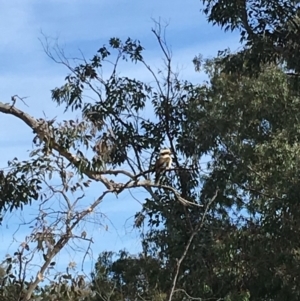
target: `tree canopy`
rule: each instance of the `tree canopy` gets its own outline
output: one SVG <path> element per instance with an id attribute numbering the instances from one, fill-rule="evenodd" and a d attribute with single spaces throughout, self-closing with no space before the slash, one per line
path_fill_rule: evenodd
<path id="1" fill-rule="evenodd" d="M 203 12 L 207 17 L 208 21 L 215 25 L 219 25 L 226 30 L 239 31 L 240 35 L 240 39 L 244 47 L 237 53 L 230 55 L 225 51 L 224 55 L 226 60 L 231 62 L 227 65 L 228 70 L 236 71 L 242 68 L 246 72 L 255 73 L 261 71 L 265 64 L 273 63 L 282 64 L 290 71 L 292 76 L 298 78 L 300 67 L 298 58 L 299 50 L 299 1 L 281 1 L 275 0 L 257 1 L 247 0 L 243 1 L 225 0 L 203 0 L 204 7 Z"/>
<path id="2" fill-rule="evenodd" d="M 17 294 L 20 300 L 56 300 L 175 300 L 224 300 L 228 301 L 261 300 L 300 300 L 299 276 L 300 252 L 298 238 L 300 227 L 299 192 L 299 166 L 300 100 L 297 86 L 290 83 L 298 76 L 298 3 L 291 1 L 217 1 L 204 0 L 204 12 L 208 17 L 208 21 L 231 30 L 240 30 L 243 49 L 238 52 L 220 52 L 218 57 L 211 59 L 194 58 L 195 70 L 204 70 L 209 80 L 195 84 L 180 78 L 173 68 L 172 57 L 159 25 L 153 31 L 165 62 L 160 70 L 153 69 L 144 58 L 144 49 L 140 40 L 112 38 L 92 58 L 76 60 L 74 65 L 58 47 L 53 53 L 45 44 L 45 53 L 56 62 L 62 63 L 69 71 L 62 86 L 52 89 L 52 100 L 67 110 L 81 113 L 81 119 L 60 121 L 34 118 L 17 108 L 18 99 L 13 99 L 13 104 L 0 103 L 0 112 L 16 116 L 34 131 L 34 147 L 28 160 L 21 162 L 16 158 L 9 162 L 9 170 L 0 174 L 1 192 L 1 213 L 37 202 L 40 211 L 34 220 L 31 232 L 13 255 L 6 258 L 0 271 L 2 282 L 1 291 L 6 300 Z M 80 227 L 99 207 L 109 194 L 119 195 L 128 190 L 133 191 L 142 187 L 148 196 L 138 200 L 143 204 L 135 216 L 134 226 L 140 230 L 142 249 L 141 254 L 129 254 L 125 249 L 116 254 L 108 250 L 100 255 L 90 278 L 76 271 L 69 265 L 64 273 L 54 273 L 56 255 L 66 247 L 79 241 L 86 245 L 87 254 L 94 241 L 94 236 Z M 173 166 L 161 176 L 159 183 L 153 181 L 153 165 L 159 151 L 165 145 L 172 150 Z M 141 64 L 154 80 L 150 84 L 121 74 L 118 69 L 121 61 L 130 64 Z M 84 209 L 81 201 L 92 183 L 100 186 L 102 192 Z M 26 271 L 40 253 L 44 261 L 35 271 L 35 275 L 30 281 Z M 57 197 L 61 208 L 49 208 L 50 200 Z M 52 277 L 49 285 L 42 285 L 46 275 Z M 87 90 L 93 92 L 93 97 L 84 97 Z M 60 181 L 58 185 L 51 182 L 54 177 Z"/>

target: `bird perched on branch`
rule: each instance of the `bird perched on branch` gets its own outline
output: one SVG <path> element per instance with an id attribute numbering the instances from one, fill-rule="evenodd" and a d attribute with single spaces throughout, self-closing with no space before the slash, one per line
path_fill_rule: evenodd
<path id="1" fill-rule="evenodd" d="M 155 175 L 155 183 L 158 183 L 159 181 L 160 176 L 162 173 L 163 172 L 168 169 L 171 168 L 172 160 L 171 154 L 172 154 L 170 149 L 167 148 L 160 150 L 160 154 L 156 162 L 155 163 L 154 169 Z"/>

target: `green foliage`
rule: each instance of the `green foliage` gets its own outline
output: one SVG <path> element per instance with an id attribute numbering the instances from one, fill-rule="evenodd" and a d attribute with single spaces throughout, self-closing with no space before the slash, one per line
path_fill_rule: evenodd
<path id="1" fill-rule="evenodd" d="M 0 211 L 3 215 L 7 210 L 12 211 L 18 208 L 22 209 L 25 204 L 31 204 L 32 200 L 37 200 L 41 189 L 41 181 L 37 175 L 29 175 L 29 171 L 32 167 L 28 164 L 23 164 L 16 159 L 8 162 L 8 166 L 11 170 L 6 173 L 0 170 Z M 2 222 L 2 216 L 1 219 Z"/>
<path id="2" fill-rule="evenodd" d="M 91 64 L 80 64 L 74 68 L 72 74 L 66 78 L 68 86 L 70 81 L 77 87 L 89 87 L 94 92 L 96 97 L 95 101 L 82 98 L 82 90 L 74 89 L 72 93 L 78 95 L 74 98 L 64 87 L 53 89 L 52 98 L 59 104 L 65 104 L 67 109 L 82 109 L 83 115 L 94 122 L 100 122 L 110 129 L 104 133 L 113 146 L 110 154 L 112 167 L 119 166 L 127 161 L 128 153 L 133 151 L 137 160 L 148 152 L 156 152 L 163 143 L 172 143 L 171 148 L 176 149 L 178 156 L 175 160 L 177 166 L 185 167 L 187 171 L 181 171 L 179 186 L 186 191 L 182 194 L 187 197 L 193 187 L 199 184 L 197 169 L 193 167 L 207 150 L 207 145 L 191 145 L 193 141 L 189 134 L 189 127 L 191 123 L 189 119 L 188 104 L 201 97 L 202 88 L 194 85 L 187 81 L 180 81 L 173 71 L 167 48 L 165 53 L 167 61 L 164 71 L 158 71 L 166 78 L 160 81 L 154 72 L 143 59 L 143 49 L 138 41 L 128 39 L 124 43 L 116 38 L 110 40 L 109 48 L 105 47 L 100 48 L 97 55 L 91 59 Z M 117 73 L 119 60 L 127 61 L 128 59 L 143 66 L 154 79 L 154 85 L 149 85 L 136 79 L 132 79 Z M 109 68 L 112 60 L 115 61 L 111 74 L 106 80 L 99 75 Z M 142 117 L 147 105 L 147 116 L 154 116 L 150 118 Z M 189 188 L 190 178 L 195 181 Z M 140 168 L 143 162 L 138 162 Z M 97 89 L 94 85 L 101 85 Z M 86 74 L 87 67 L 90 71 Z M 195 117 L 195 122 L 200 116 Z M 183 158 L 184 162 L 178 163 Z"/>
<path id="3" fill-rule="evenodd" d="M 146 101 L 149 97 L 152 88 L 138 80 L 125 77 L 119 77 L 117 74 L 117 65 L 120 59 L 126 61 L 129 59 L 134 62 L 142 60 L 142 48 L 138 41 L 133 41 L 129 38 L 123 43 L 118 39 L 115 38 L 110 40 L 108 48 L 104 46 L 98 50 L 98 54 L 93 57 L 90 64 L 81 64 L 75 67 L 73 73 L 66 78 L 67 82 L 63 87 L 52 90 L 52 98 L 60 104 L 66 104 L 66 109 L 70 108 L 74 110 L 78 109 L 82 109 L 83 114 L 97 122 L 108 123 L 111 128 L 113 133 L 113 138 L 110 133 L 106 133 L 114 142 L 114 149 L 111 154 L 112 158 L 111 162 L 115 165 L 119 165 L 125 162 L 128 150 L 133 144 L 137 147 L 135 149 L 139 154 L 143 148 L 149 148 L 149 144 L 158 143 L 150 138 L 146 139 L 138 132 L 147 129 L 136 122 L 139 117 L 139 112 L 144 109 Z M 108 59 L 111 55 L 111 51 L 115 51 L 116 54 L 114 67 L 108 79 L 100 79 L 98 73 L 102 72 L 102 66 Z M 83 103 L 83 99 L 82 94 L 85 87 L 91 88 L 98 98 L 95 103 Z M 92 80 L 97 80 L 102 86 L 96 88 L 92 86 Z"/>
<path id="4" fill-rule="evenodd" d="M 207 212 L 201 207 L 186 208 L 174 201 L 168 192 L 161 193 L 159 204 L 147 199 L 143 211 L 136 215 L 138 227 L 146 221 L 150 227 L 150 231 L 143 236 L 143 253 L 138 256 L 157 261 L 157 274 L 164 275 L 164 286 L 156 286 L 160 294 L 169 294 L 176 271 L 176 266 L 185 249 L 192 232 L 205 215 L 206 221 L 200 232 L 196 235 L 182 264 L 174 295 L 172 300 L 182 300 L 189 297 L 206 299 L 211 298 L 230 300 L 298 300 L 300 291 L 296 289 L 298 280 L 297 269 L 299 262 L 298 234 L 300 229 L 297 221 L 300 217 L 298 208 L 299 192 L 299 110 L 300 100 L 289 87 L 289 80 L 283 70 L 270 65 L 256 78 L 250 77 L 240 74 L 225 74 L 219 64 L 213 60 L 206 62 L 205 67 L 210 78 L 208 86 L 194 87 L 197 97 L 189 97 L 186 102 L 180 130 L 177 137 L 182 137 L 185 129 L 189 129 L 189 140 L 178 139 L 177 150 L 186 149 L 191 151 L 196 146 L 212 156 L 206 173 L 194 181 L 196 175 L 186 180 L 188 187 L 188 197 L 197 203 L 205 204 L 207 199 L 218 187 L 219 193 L 215 201 Z M 141 274 L 130 258 L 121 256 L 107 266 L 109 272 L 104 279 L 113 279 L 115 287 L 128 286 Z M 136 287 L 130 287 L 130 293 L 143 291 L 146 300 L 151 300 L 149 293 L 154 291 L 144 289 L 143 283 L 138 283 Z M 171 175 L 164 181 L 181 189 L 180 182 Z M 152 267 L 145 267 L 138 261 L 139 268 L 144 267 L 146 276 L 151 275 Z M 115 269 L 121 261 L 124 268 L 120 270 Z M 201 194 L 196 194 L 196 189 L 200 184 Z M 193 152 L 188 156 L 191 161 Z"/>
<path id="5" fill-rule="evenodd" d="M 194 58 L 195 69 L 203 68 L 209 77 L 208 83 L 195 85 L 179 78 L 172 68 L 170 53 L 158 33 L 154 31 L 166 62 L 163 70 L 153 70 L 144 59 L 144 50 L 139 41 L 112 38 L 107 46 L 103 46 L 90 61 L 80 62 L 74 67 L 68 66 L 71 72 L 63 86 L 52 90 L 53 100 L 71 110 L 80 110 L 84 120 L 66 121 L 55 127 L 52 121 L 40 121 L 47 132 L 33 125 L 37 140 L 31 161 L 20 163 L 16 160 L 11 163 L 12 171 L 1 175 L 0 181 L 7 184 L 7 178 L 12 180 L 13 186 L 3 185 L 3 202 L 17 206 L 23 201 L 28 202 L 33 198 L 46 199 L 40 191 L 40 183 L 59 173 L 63 189 L 51 191 L 60 193 L 66 201 L 68 212 L 55 224 L 65 228 L 63 234 L 54 239 L 52 231 L 48 236 L 44 211 L 38 218 L 44 233 L 34 236 L 38 251 L 42 251 L 49 269 L 53 269 L 55 252 L 63 248 L 81 219 L 94 210 L 108 192 L 120 193 L 126 188 L 143 187 L 149 194 L 135 218 L 135 224 L 140 230 L 146 224 L 149 230 L 141 236 L 143 253 L 133 256 L 123 251 L 118 254 L 107 252 L 100 255 L 92 275 L 92 283 L 83 283 L 83 276 L 74 277 L 67 273 L 46 288 L 36 288 L 36 293 L 50 300 L 52 296 L 67 300 L 78 299 L 91 300 L 197 300 L 208 299 L 234 301 L 255 300 L 300 300 L 298 267 L 300 263 L 298 238 L 300 230 L 299 190 L 299 168 L 300 100 L 286 72 L 287 68 L 298 71 L 298 62 L 290 50 L 299 48 L 293 32 L 296 20 L 295 2 L 257 1 L 240 2 L 204 1 L 210 21 L 232 30 L 241 29 L 241 39 L 246 47 L 238 54 L 222 53 L 215 59 L 202 62 L 201 55 Z M 74 209 L 80 197 L 72 205 L 66 193 L 85 189 L 92 180 L 104 184 L 106 190 L 92 206 L 78 213 Z M 174 167 L 165 173 L 158 184 L 153 184 L 149 176 L 155 153 L 165 144 L 172 148 Z M 119 63 L 134 63 L 144 67 L 154 79 L 151 84 L 119 74 Z M 81 180 L 71 184 L 72 173 L 66 169 L 70 166 L 81 174 Z M 117 183 L 110 179 L 110 175 L 128 176 L 130 181 Z M 92 91 L 96 99 L 83 96 L 86 89 Z M 110 74 L 107 79 L 100 76 L 108 70 Z M 93 151 L 94 158 L 84 150 Z M 80 238 L 87 239 L 86 231 Z"/>
<path id="6" fill-rule="evenodd" d="M 163 291 L 165 291 L 169 276 L 160 265 L 158 260 L 141 254 L 138 256 L 130 256 L 126 251 L 120 251 L 118 255 L 111 252 L 103 252 L 99 257 L 95 267 L 95 271 L 92 275 L 92 284 L 91 289 L 96 293 L 93 301 L 107 300 L 108 299 L 114 301 L 142 299 L 157 301 L 164 300 L 166 295 Z M 114 256 L 116 259 L 112 260 Z"/>
<path id="7" fill-rule="evenodd" d="M 265 65 L 270 63 L 283 64 L 288 70 L 296 73 L 291 77 L 291 81 L 297 80 L 297 89 L 299 89 L 298 75 L 300 68 L 298 57 L 299 49 L 299 5 L 298 1 L 287 1 L 269 0 L 263 1 L 203 0 L 204 7 L 203 12 L 207 15 L 208 21 L 215 25 L 219 25 L 226 30 L 239 31 L 241 41 L 244 45 L 243 49 L 234 55 L 223 53 L 226 64 L 225 70 L 234 72 L 238 72 L 242 69 L 251 74 L 257 74 L 264 69 Z"/>

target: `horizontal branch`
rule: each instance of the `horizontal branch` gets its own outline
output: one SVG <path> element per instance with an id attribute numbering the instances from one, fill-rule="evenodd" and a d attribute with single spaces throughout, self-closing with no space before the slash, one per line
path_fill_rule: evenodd
<path id="1" fill-rule="evenodd" d="M 148 180 L 138 181 L 139 176 L 144 173 L 151 172 L 151 170 L 140 173 L 142 174 L 135 175 L 125 170 L 114 170 L 92 171 L 88 169 L 83 169 L 82 172 L 89 178 L 93 180 L 102 182 L 110 192 L 116 192 L 117 194 L 121 193 L 125 189 L 140 187 L 144 187 L 153 197 L 153 193 L 150 192 L 151 188 L 162 188 L 166 190 L 171 191 L 180 202 L 185 205 L 202 206 L 197 204 L 190 202 L 185 199 L 181 197 L 180 193 L 174 188 L 166 185 L 159 185 L 152 182 Z M 32 129 L 35 131 L 40 127 L 40 121 L 12 105 L 0 102 L 0 112 L 7 114 L 12 115 L 18 118 L 28 125 Z M 69 151 L 60 146 L 55 140 L 54 138 L 49 136 L 43 136 L 45 142 L 47 139 L 47 143 L 51 144 L 51 147 L 71 163 L 78 167 L 79 163 L 78 158 Z M 118 175 L 123 174 L 130 178 L 130 181 L 126 183 L 117 183 L 104 177 L 104 175 Z"/>
<path id="2" fill-rule="evenodd" d="M 12 115 L 18 118 L 28 125 L 31 129 L 35 130 L 39 128 L 40 124 L 38 120 L 26 113 L 12 105 L 6 104 L 0 102 L 0 112 L 7 114 Z M 50 142 L 52 148 L 58 152 L 62 156 L 70 162 L 76 166 L 78 165 L 78 158 L 70 152 L 65 149 L 58 144 L 53 138 L 47 136 L 48 142 Z M 113 189 L 111 182 L 106 178 L 102 175 L 86 169 L 82 172 L 91 179 L 102 182 L 109 190 Z"/>
<path id="3" fill-rule="evenodd" d="M 180 202 L 185 206 L 191 205 L 192 206 L 202 207 L 204 206 L 189 201 L 182 197 L 180 193 L 174 188 L 170 186 L 166 185 L 157 184 L 152 182 L 149 180 L 144 180 L 142 181 L 129 181 L 128 183 L 124 184 L 119 183 L 121 184 L 116 183 L 116 185 L 115 190 L 117 194 L 120 194 L 123 190 L 133 188 L 139 187 L 143 187 L 147 190 L 150 188 L 161 188 L 172 192 L 178 200 Z"/>

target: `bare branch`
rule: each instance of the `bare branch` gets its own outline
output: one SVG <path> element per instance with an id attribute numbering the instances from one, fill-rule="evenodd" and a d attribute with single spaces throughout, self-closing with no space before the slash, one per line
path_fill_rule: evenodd
<path id="1" fill-rule="evenodd" d="M 12 102 L 12 106 L 11 104 L 12 108 L 15 104 L 17 100 L 18 99 L 22 101 L 24 105 L 28 106 L 27 107 L 29 106 L 25 103 L 24 99 L 29 98 L 27 97 L 20 97 L 17 95 L 13 95 L 11 98 Z"/>
<path id="2" fill-rule="evenodd" d="M 29 127 L 38 132 L 40 124 L 37 119 L 24 112 L 23 111 L 4 103 L 0 102 L 0 112 L 7 114 L 13 115 L 25 122 Z M 55 150 L 62 156 L 68 160 L 68 161 L 76 166 L 80 165 L 79 164 L 79 159 L 73 154 L 62 147 L 51 137 L 47 137 L 47 144 L 51 141 L 51 147 Z M 99 173 L 97 174 L 89 170 L 84 170 L 83 173 L 91 179 L 102 182 L 106 187 L 108 189 L 112 189 L 110 181 Z M 47 135 L 49 133 L 43 133 Z M 46 139 L 46 137 L 42 138 Z"/>

